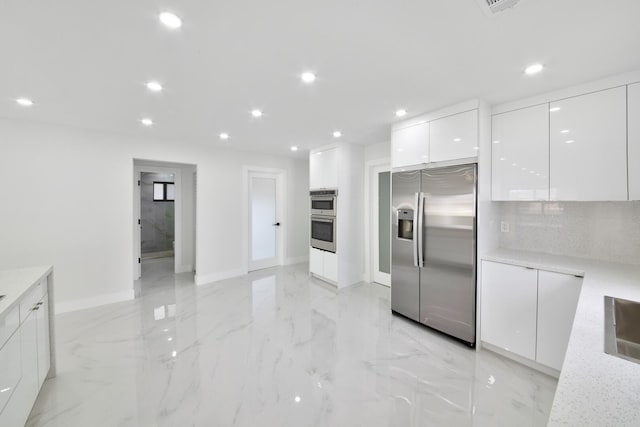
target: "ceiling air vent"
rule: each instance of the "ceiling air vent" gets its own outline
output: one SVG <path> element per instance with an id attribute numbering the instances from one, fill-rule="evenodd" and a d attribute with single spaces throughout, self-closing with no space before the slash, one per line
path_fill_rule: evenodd
<path id="1" fill-rule="evenodd" d="M 477 0 L 483 10 L 486 14 L 490 16 L 494 14 L 515 6 L 520 0 Z"/>

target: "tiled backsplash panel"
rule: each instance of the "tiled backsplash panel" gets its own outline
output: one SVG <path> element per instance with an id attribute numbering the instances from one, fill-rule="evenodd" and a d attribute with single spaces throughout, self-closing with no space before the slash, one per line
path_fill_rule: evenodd
<path id="1" fill-rule="evenodd" d="M 549 253 L 634 264 L 640 264 L 640 202 L 499 202 L 501 220 L 509 223 L 509 232 L 500 234 L 500 245 L 505 248 Z"/>

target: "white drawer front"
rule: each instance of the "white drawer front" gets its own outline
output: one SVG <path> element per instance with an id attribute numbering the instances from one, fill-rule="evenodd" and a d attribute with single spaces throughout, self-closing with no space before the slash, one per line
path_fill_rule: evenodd
<path id="1" fill-rule="evenodd" d="M 42 298 L 46 292 L 46 278 L 37 284 L 29 291 L 23 296 L 20 302 L 20 324 L 24 321 L 34 307 Z"/>

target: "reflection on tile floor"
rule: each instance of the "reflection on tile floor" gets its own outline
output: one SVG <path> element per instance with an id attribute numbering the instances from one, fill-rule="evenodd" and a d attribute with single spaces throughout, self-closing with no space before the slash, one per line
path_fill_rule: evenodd
<path id="1" fill-rule="evenodd" d="M 389 289 L 375 284 L 359 284 L 339 292 L 308 276 L 306 264 L 263 270 L 242 277 L 196 287 L 190 274 L 171 275 L 173 258 L 145 262 L 140 299 L 57 316 L 58 377 L 45 383 L 27 425 L 32 426 L 393 426 L 527 426 L 546 425 L 557 381 L 486 351 L 477 353 L 461 344 L 390 313 Z"/>

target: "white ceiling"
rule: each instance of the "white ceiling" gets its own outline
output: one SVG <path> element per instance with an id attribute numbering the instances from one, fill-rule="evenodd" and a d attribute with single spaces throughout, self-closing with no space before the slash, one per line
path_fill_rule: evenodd
<path id="1" fill-rule="evenodd" d="M 243 149 L 289 154 L 289 145 L 299 145 L 302 150 L 330 142 L 333 129 L 342 129 L 344 141 L 368 144 L 387 140 L 395 109 L 405 107 L 410 116 L 476 97 L 497 103 L 640 68 L 640 0 L 521 0 L 516 8 L 488 18 L 474 0 L 217 0 L 120 0 L 98 1 L 76 0 L 3 0 L 0 6 L 0 116 L 55 123 L 106 131 L 182 141 L 192 140 L 216 146 L 226 144 Z M 175 32 L 167 29 L 156 20 L 159 12 L 170 9 L 183 18 L 184 26 Z M 523 67 L 538 60 L 548 67 L 537 77 L 524 77 Z M 307 69 L 317 72 L 318 80 L 311 87 L 300 83 L 299 74 Z M 161 94 L 150 93 L 143 85 L 149 79 L 159 80 L 166 88 Z M 36 104 L 29 108 L 16 106 L 15 97 L 31 97 Z M 148 115 L 157 123 L 151 128 L 142 127 L 138 120 Z M 266 116 L 254 120 L 248 112 L 258 106 Z M 231 134 L 229 142 L 221 142 L 217 136 L 222 130 Z"/>

